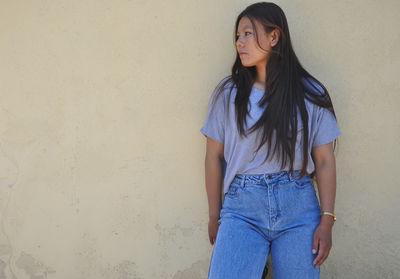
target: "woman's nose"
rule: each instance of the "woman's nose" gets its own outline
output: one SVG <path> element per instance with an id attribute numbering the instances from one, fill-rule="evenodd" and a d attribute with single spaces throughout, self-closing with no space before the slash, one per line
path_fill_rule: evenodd
<path id="1" fill-rule="evenodd" d="M 239 47 L 243 47 L 244 43 L 242 40 L 243 39 L 238 38 L 236 42 L 236 46 Z"/>

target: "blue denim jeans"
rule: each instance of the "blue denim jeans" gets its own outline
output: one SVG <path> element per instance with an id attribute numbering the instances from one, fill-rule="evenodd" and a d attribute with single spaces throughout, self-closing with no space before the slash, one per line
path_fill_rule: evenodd
<path id="1" fill-rule="evenodd" d="M 320 223 L 320 206 L 315 189 L 308 175 L 299 178 L 300 171 L 296 170 L 293 175 L 286 171 L 281 171 L 276 173 L 251 175 L 247 174 L 237 174 L 233 180 L 228 191 L 225 196 L 220 214 L 218 231 L 211 258 L 208 274 L 208 279 L 261 279 L 270 251 L 271 252 L 273 273 L 273 279 L 309 279 L 320 278 L 320 267 L 316 268 L 312 263 L 318 254 L 312 254 L 313 232 Z"/>

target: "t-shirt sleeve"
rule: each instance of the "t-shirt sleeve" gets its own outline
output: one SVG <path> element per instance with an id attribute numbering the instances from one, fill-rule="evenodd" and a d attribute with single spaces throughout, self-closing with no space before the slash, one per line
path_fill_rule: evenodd
<path id="1" fill-rule="evenodd" d="M 338 124 L 332 112 L 327 109 L 322 107 L 316 106 L 316 111 L 315 120 L 312 139 L 312 146 L 317 146 L 329 143 L 336 139 L 341 133 L 340 128 L 339 130 Z"/>
<path id="2" fill-rule="evenodd" d="M 208 110 L 206 118 L 204 123 L 200 131 L 204 136 L 209 137 L 218 142 L 224 144 L 225 134 L 225 107 L 224 92 L 221 92 L 216 99 L 216 95 L 218 87 L 217 87 L 212 94 L 209 101 Z M 213 108 L 213 101 L 215 101 L 215 104 Z"/>

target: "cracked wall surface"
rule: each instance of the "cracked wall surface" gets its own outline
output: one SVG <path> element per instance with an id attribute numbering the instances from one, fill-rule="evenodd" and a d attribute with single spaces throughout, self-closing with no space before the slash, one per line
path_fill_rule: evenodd
<path id="1" fill-rule="evenodd" d="M 149 278 L 206 279 L 213 246 L 208 241 L 208 209 L 204 181 L 205 138 L 199 131 L 206 115 L 209 98 L 217 83 L 230 72 L 234 57 L 233 28 L 236 15 L 252 1 L 172 0 L 168 1 L 120 0 L 114 1 L 2 1 L 0 12 L 0 243 L 0 279 L 145 279 Z M 335 209 L 338 219 L 333 228 L 333 247 L 327 260 L 321 267 L 321 278 L 400 278 L 400 219 L 400 186 L 397 178 L 400 136 L 400 82 L 397 76 L 400 65 L 399 1 L 351 1 L 281 0 L 276 2 L 286 13 L 294 48 L 302 65 L 325 85 L 331 96 L 341 132 L 336 154 L 337 188 Z M 270 254 L 268 278 L 274 278 Z"/>

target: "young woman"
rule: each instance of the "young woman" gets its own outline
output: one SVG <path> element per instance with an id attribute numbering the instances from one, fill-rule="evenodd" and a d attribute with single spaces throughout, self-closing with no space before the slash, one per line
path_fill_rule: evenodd
<path id="1" fill-rule="evenodd" d="M 208 231 L 211 244 L 215 243 L 208 273 L 208 279 L 260 279 L 271 251 L 273 274 L 275 279 L 291 278 L 320 278 L 320 265 L 326 260 L 332 245 L 332 227 L 336 218 L 334 211 L 336 187 L 336 170 L 333 143 L 340 134 L 331 100 L 326 88 L 302 67 L 292 48 L 286 16 L 280 7 L 272 3 L 261 2 L 249 6 L 237 17 L 235 28 L 235 43 L 237 54 L 232 70 L 232 74 L 221 81 L 214 91 L 210 99 L 207 117 L 201 131 L 207 138 L 205 165 L 205 178 L 209 209 L 209 220 Z M 318 188 L 318 199 L 312 180 L 315 175 Z"/>

